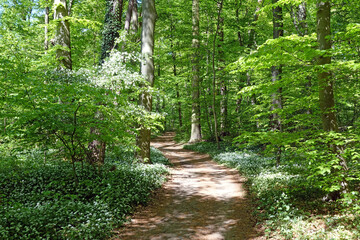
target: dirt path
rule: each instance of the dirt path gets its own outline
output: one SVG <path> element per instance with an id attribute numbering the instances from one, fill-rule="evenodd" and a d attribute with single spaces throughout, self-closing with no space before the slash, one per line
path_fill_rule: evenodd
<path id="1" fill-rule="evenodd" d="M 254 227 L 255 223 L 251 216 L 251 211 L 244 187 L 244 179 L 240 177 L 237 171 L 218 165 L 207 155 L 183 149 L 181 144 L 177 144 L 173 141 L 174 133 L 168 133 L 152 141 L 152 145 L 162 151 L 166 157 L 170 159 L 174 166 L 171 171 L 172 177 L 149 205 L 136 213 L 131 222 L 121 229 L 115 239 L 152 240 L 177 240 L 181 239 L 202 240 L 226 240 L 257 239 L 258 234 Z"/>

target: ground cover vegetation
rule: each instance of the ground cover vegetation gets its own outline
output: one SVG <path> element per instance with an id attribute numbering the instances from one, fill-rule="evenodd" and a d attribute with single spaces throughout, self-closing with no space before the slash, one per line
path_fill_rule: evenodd
<path id="1" fill-rule="evenodd" d="M 255 153 L 222 154 L 218 158 L 237 168 L 249 178 L 254 194 L 264 203 L 259 205 L 265 211 L 268 222 L 285 212 L 282 218 L 297 219 L 298 212 L 329 216 L 327 226 L 334 226 L 340 221 L 349 221 L 350 227 L 359 220 L 346 220 L 359 214 L 359 122 L 359 6 L 355 0 L 224 0 L 214 1 L 120 0 L 93 1 L 89 0 L 0 0 L 0 148 L 3 179 L 0 205 L 14 212 L 12 223 L 5 221 L 1 233 L 13 236 L 17 230 L 14 222 L 19 222 L 18 229 L 46 238 L 107 237 L 107 230 L 123 218 L 112 201 L 113 195 L 79 194 L 92 176 L 95 191 L 102 191 L 113 186 L 110 180 L 124 179 L 120 186 L 126 186 L 125 175 L 144 183 L 145 188 L 136 193 L 129 188 L 129 201 L 121 198 L 126 214 L 128 206 L 141 202 L 150 190 L 160 184 L 153 176 L 165 172 L 161 165 L 141 165 L 154 162 L 158 153 L 150 148 L 151 134 L 165 130 L 178 131 L 177 139 L 193 142 L 207 141 L 202 146 L 215 142 L 217 148 L 257 149 Z M 37 210 L 53 214 L 57 205 L 65 210 L 58 214 L 62 220 L 51 222 L 56 232 L 39 227 L 43 224 L 27 225 L 22 215 L 31 216 L 42 221 Z M 109 218 L 110 225 L 100 228 L 95 219 L 85 213 L 92 211 Z M 73 209 L 82 209 L 86 218 L 64 225 Z M 289 237 L 303 237 L 286 226 L 281 233 Z M 316 218 L 297 221 L 298 225 L 320 221 Z M 345 224 L 344 238 L 357 237 L 355 230 L 347 235 Z M 85 224 L 93 224 L 94 233 L 86 232 Z M 323 236 L 331 238 L 331 228 L 327 228 Z M 233 143 L 230 148 L 223 140 Z M 99 207 L 93 210 L 95 201 Z M 64 190 L 60 194 L 55 189 Z"/>

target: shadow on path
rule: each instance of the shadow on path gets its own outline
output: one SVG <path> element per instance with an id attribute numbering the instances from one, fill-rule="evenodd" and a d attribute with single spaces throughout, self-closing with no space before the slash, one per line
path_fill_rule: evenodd
<path id="1" fill-rule="evenodd" d="M 169 240 L 181 239 L 202 240 L 225 240 L 258 239 L 259 233 L 255 227 L 255 222 L 251 216 L 251 207 L 244 188 L 244 179 L 240 177 L 237 171 L 217 164 L 208 155 L 182 149 L 182 145 L 173 141 L 174 133 L 168 133 L 153 140 L 151 145 L 162 151 L 166 157 L 170 159 L 174 166 L 171 170 L 171 178 L 158 193 L 150 204 L 134 215 L 130 223 L 121 228 L 114 239 Z"/>

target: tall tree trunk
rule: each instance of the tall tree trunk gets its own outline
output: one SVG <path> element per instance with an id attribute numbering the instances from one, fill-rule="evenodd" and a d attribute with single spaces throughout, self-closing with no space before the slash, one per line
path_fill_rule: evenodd
<path id="1" fill-rule="evenodd" d="M 192 63 L 192 104 L 191 127 L 191 136 L 189 142 L 196 142 L 201 141 L 202 137 L 201 132 L 201 126 L 200 122 L 201 118 L 200 113 L 201 115 L 200 106 L 200 90 L 199 88 L 200 84 L 199 61 L 200 55 L 199 51 L 200 45 L 200 37 L 199 24 L 200 20 L 199 7 L 199 0 L 192 0 L 192 28 L 193 34 L 192 45 L 194 53 L 193 52 Z"/>
<path id="2" fill-rule="evenodd" d="M 216 40 L 218 33 L 219 35 L 221 24 L 221 15 L 223 4 L 223 0 L 220 0 L 222 1 L 218 3 L 218 9 L 217 24 L 216 31 L 214 36 L 213 47 L 212 65 L 213 73 L 213 107 L 214 123 L 214 127 L 215 137 L 217 144 L 218 149 L 220 148 L 219 141 L 218 127 L 216 111 L 215 107 L 216 99 L 216 77 L 215 60 L 215 56 Z"/>
<path id="3" fill-rule="evenodd" d="M 173 44 L 174 39 L 174 35 L 175 27 L 173 24 L 172 20 L 171 18 L 171 23 L 170 28 L 171 34 L 170 38 L 171 46 L 170 44 L 172 54 L 173 66 L 173 74 L 176 80 L 177 73 L 176 62 L 176 52 L 174 48 L 174 42 Z M 180 128 L 181 128 L 183 124 L 182 121 L 182 109 L 180 96 L 179 85 L 180 84 L 176 83 L 176 92 L 178 111 L 178 116 L 179 124 Z"/>
<path id="4" fill-rule="evenodd" d="M 45 35 L 44 46 L 45 51 L 47 51 L 49 47 L 48 38 L 48 33 L 49 17 L 49 8 L 47 5 L 45 8 L 45 20 L 44 35 Z"/>
<path id="5" fill-rule="evenodd" d="M 253 85 L 251 79 L 251 71 L 253 70 L 248 70 L 246 73 L 246 85 L 249 86 Z M 248 103 L 250 100 L 250 104 L 255 107 L 255 106 L 257 103 L 257 101 L 255 93 L 251 95 L 249 99 L 248 97 Z M 256 129 L 259 129 L 260 128 L 259 123 L 258 119 L 257 121 L 256 119 L 255 125 Z"/>
<path id="6" fill-rule="evenodd" d="M 100 63 L 102 63 L 105 58 L 109 56 L 110 52 L 115 46 L 115 39 L 119 36 L 116 30 L 120 29 L 121 25 L 122 0 L 107 0 L 107 11 L 105 16 L 105 20 L 103 38 L 103 42 Z M 88 148 L 90 153 L 89 155 L 90 159 L 89 159 L 92 164 L 103 164 L 105 160 L 106 142 L 99 140 L 100 132 L 95 126 L 90 129 L 90 133 L 94 136 L 94 140 L 88 144 Z M 98 121 L 102 121 L 102 117 L 100 112 L 98 110 L 95 117 Z M 101 102 L 97 104 L 102 104 Z"/>
<path id="7" fill-rule="evenodd" d="M 254 14 L 253 20 L 251 24 L 251 27 L 248 33 L 249 37 L 248 48 L 254 48 L 252 47 L 256 46 L 256 39 L 255 34 L 256 36 L 256 32 L 255 30 L 259 15 L 260 8 L 263 2 L 263 0 L 258 0 L 258 4 Z"/>
<path id="8" fill-rule="evenodd" d="M 130 33 L 130 41 L 135 42 L 136 42 L 136 34 L 138 30 L 138 26 L 139 24 L 138 19 L 138 15 L 137 0 L 129 0 L 128 7 L 126 14 L 125 19 L 124 29 L 126 33 L 126 35 L 129 35 Z M 122 51 L 125 51 L 126 42 L 123 42 L 122 45 Z"/>
<path id="9" fill-rule="evenodd" d="M 273 39 L 276 39 L 283 36 L 284 35 L 283 26 L 283 16 L 282 9 L 279 5 L 273 9 Z M 280 87 L 277 92 L 272 94 L 272 102 L 271 111 L 282 108 L 281 92 L 282 90 Z M 272 130 L 277 131 L 281 131 L 281 121 L 279 115 L 276 113 L 272 113 L 271 118 L 271 126 Z M 273 66 L 271 70 L 272 74 L 272 81 L 274 84 L 279 81 L 281 80 L 282 67 L 280 66 Z M 275 0 L 273 2 L 275 3 L 279 0 Z"/>
<path id="10" fill-rule="evenodd" d="M 235 14 L 238 27 L 237 35 L 238 37 L 239 44 L 241 47 L 244 46 L 244 42 L 240 29 L 240 25 L 241 27 L 240 23 L 239 12 L 242 4 L 241 4 L 242 2 L 237 0 L 236 3 L 236 7 Z"/>
<path id="11" fill-rule="evenodd" d="M 55 41 L 55 45 L 59 46 L 59 49 L 56 50 L 56 57 L 60 64 L 60 68 L 72 69 L 71 51 L 70 30 L 70 25 L 69 21 L 64 19 L 68 16 L 68 12 L 66 4 L 66 0 L 54 0 L 54 20 L 58 20 L 56 28 Z"/>
<path id="12" fill-rule="evenodd" d="M 280 117 L 278 113 L 274 112 L 275 111 L 282 108 L 282 97 L 281 99 L 282 88 L 280 87 L 277 92 L 272 94 L 272 100 L 271 111 L 273 112 L 270 117 L 270 124 L 272 131 L 282 131 L 282 125 Z M 273 38 L 276 39 L 284 35 L 283 26 L 283 16 L 282 7 L 278 6 L 273 9 Z M 272 82 L 275 84 L 281 80 L 282 68 L 281 66 L 274 66 L 271 68 L 272 76 Z M 280 163 L 281 153 L 281 148 L 282 147 L 278 146 L 276 155 L 277 165 L 281 164 Z M 279 1 L 277 0 L 273 0 L 273 4 Z"/>
<path id="13" fill-rule="evenodd" d="M 123 5 L 123 0 L 107 0 L 107 9 L 104 22 L 103 39 L 101 53 L 100 62 L 101 64 L 104 60 L 104 59 L 108 57 L 112 49 L 116 48 L 115 43 L 115 39 L 119 37 L 119 29 L 120 31 L 122 26 L 121 24 L 122 20 L 121 15 L 122 17 Z"/>
<path id="14" fill-rule="evenodd" d="M 182 109 L 180 95 L 178 84 L 176 86 L 177 89 L 176 89 L 178 104 L 178 113 L 179 127 L 181 128 L 183 126 L 182 119 Z"/>
<path id="15" fill-rule="evenodd" d="M 331 72 L 322 70 L 318 73 L 319 89 L 319 94 L 320 108 L 323 127 L 324 131 L 338 131 L 338 127 L 337 120 L 335 114 L 334 92 L 333 87 L 333 82 L 331 78 Z M 327 50 L 331 49 L 331 41 L 330 37 L 331 33 L 330 22 L 330 0 L 318 0 L 317 21 L 317 41 L 318 41 L 320 50 Z M 323 55 L 318 58 L 318 65 L 326 65 L 331 64 L 331 57 L 326 54 Z"/>
<path id="16" fill-rule="evenodd" d="M 143 0 L 142 5 L 143 3 L 142 9 L 143 23 L 142 27 L 141 40 L 142 45 L 141 46 L 142 59 L 141 66 L 141 73 L 148 83 L 151 88 L 154 84 L 154 61 L 153 57 L 154 47 L 154 37 L 156 16 L 155 1 L 153 0 Z M 150 147 L 151 129 L 141 125 L 138 141 L 138 146 L 140 150 L 138 155 L 141 160 L 147 162 L 145 161 L 151 162 L 150 155 Z M 151 112 L 152 108 L 152 98 L 151 94 L 147 90 L 141 94 L 140 99 L 141 104 L 145 109 L 147 111 Z"/>
<path id="17" fill-rule="evenodd" d="M 131 0 L 129 1 L 133 1 L 132 7 L 131 11 L 132 11 L 131 18 L 130 27 L 132 36 L 133 34 L 134 36 L 137 32 L 138 28 L 138 13 L 137 4 L 137 0 Z"/>
<path id="18" fill-rule="evenodd" d="M 179 125 L 181 128 L 183 124 L 182 121 L 182 109 L 180 96 L 179 85 L 177 82 L 176 87 L 176 93 L 178 109 L 178 115 Z M 176 61 L 176 55 L 174 51 L 173 51 L 172 55 L 173 59 L 173 72 L 175 78 L 177 76 Z"/>
<path id="19" fill-rule="evenodd" d="M 307 21 L 307 6 L 306 2 L 304 2 L 297 6 L 295 12 L 292 6 L 290 12 L 293 19 L 293 23 L 295 28 L 300 36 L 304 36 L 308 34 L 308 25 L 306 19 Z"/>
<path id="20" fill-rule="evenodd" d="M 327 132 L 333 131 L 338 132 L 338 125 L 335 110 L 334 91 L 333 86 L 332 73 L 328 70 L 326 70 L 326 65 L 331 64 L 331 57 L 327 53 L 323 53 L 318 59 L 318 65 L 322 66 L 318 74 L 319 90 L 319 96 L 320 108 L 323 130 Z M 317 39 L 320 50 L 327 51 L 331 49 L 331 7 L 330 0 L 318 0 L 317 5 Z M 336 155 L 340 159 L 339 164 L 343 171 L 347 171 L 348 169 L 346 161 L 342 155 L 343 150 L 342 147 L 331 143 L 329 146 Z M 341 189 L 338 191 L 332 192 L 329 196 L 333 199 L 338 199 L 342 193 L 346 193 L 348 190 L 348 184 L 345 178 L 340 181 Z M 341 171 L 340 169 L 333 169 L 332 172 Z"/>
<path id="21" fill-rule="evenodd" d="M 71 16 L 72 12 L 72 8 L 73 6 L 74 0 L 69 0 L 68 9 L 67 7 L 68 12 L 68 16 Z"/>
<path id="22" fill-rule="evenodd" d="M 134 2 L 137 0 L 129 0 L 128 7 L 125 18 L 124 30 L 128 33 L 129 33 L 130 29 L 132 14 Z"/>
<path id="23" fill-rule="evenodd" d="M 251 49 L 255 48 L 257 44 L 256 43 L 256 32 L 255 30 L 257 23 L 259 15 L 259 12 L 263 3 L 263 0 L 258 0 L 257 2 L 257 6 L 253 17 L 253 21 L 251 23 L 251 28 L 248 32 L 248 36 L 249 38 L 248 42 L 247 47 Z M 253 70 L 248 70 L 246 73 L 246 84 L 249 86 L 253 85 L 252 84 L 251 75 L 251 71 Z M 253 94 L 252 95 L 250 98 L 251 105 L 255 106 L 256 104 L 256 96 L 257 95 Z M 259 121 L 256 121 L 256 129 L 259 129 Z"/>
<path id="24" fill-rule="evenodd" d="M 214 134 L 212 121 L 211 116 L 213 115 L 212 111 L 212 103 L 208 104 L 208 99 L 212 99 L 211 84 L 211 78 L 210 69 L 211 55 L 210 38 L 210 37 L 212 33 L 212 24 L 211 20 L 212 16 L 210 14 L 206 14 L 207 16 L 207 25 L 206 30 L 207 40 L 205 44 L 206 52 L 206 61 L 205 80 L 207 81 L 203 81 L 201 82 L 206 84 L 203 88 L 203 92 L 204 92 L 203 96 L 205 108 L 205 115 L 208 127 L 210 132 L 210 136 L 212 137 L 216 136 Z"/>
<path id="25" fill-rule="evenodd" d="M 220 136 L 226 136 L 229 134 L 227 130 L 227 123 L 228 113 L 227 106 L 228 102 L 227 95 L 227 86 L 226 75 L 225 77 L 223 73 L 222 75 L 219 80 L 220 80 L 220 93 L 221 97 L 220 104 Z M 224 69 L 225 65 L 224 52 L 222 49 L 222 45 L 224 41 L 224 33 L 223 29 L 224 19 L 220 14 L 219 23 L 219 31 L 218 35 L 219 35 L 218 54 L 219 55 L 218 60 L 219 65 L 218 67 L 218 71 L 220 72 Z"/>

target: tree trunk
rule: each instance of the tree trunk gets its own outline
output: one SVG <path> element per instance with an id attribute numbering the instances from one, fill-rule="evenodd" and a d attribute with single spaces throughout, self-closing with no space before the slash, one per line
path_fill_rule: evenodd
<path id="1" fill-rule="evenodd" d="M 272 100 L 271 111 L 273 112 L 270 117 L 270 126 L 272 131 L 282 131 L 282 126 L 281 119 L 278 113 L 274 112 L 276 110 L 282 108 L 282 97 L 281 99 L 282 88 L 279 88 L 276 93 L 272 93 Z M 273 9 L 273 39 L 276 39 L 284 35 L 283 26 L 283 16 L 282 7 L 278 6 Z M 281 80 L 282 68 L 281 66 L 274 66 L 271 68 L 272 76 L 272 82 L 275 83 Z M 278 145 L 276 155 L 277 165 L 280 165 L 281 151 L 281 147 Z M 273 3 L 275 3 L 279 0 L 273 0 Z"/>
<path id="2" fill-rule="evenodd" d="M 333 82 L 331 78 L 331 71 L 321 70 L 318 75 L 319 87 L 319 94 L 320 108 L 322 120 L 323 128 L 326 131 L 338 131 L 338 127 L 337 120 L 335 114 L 335 106 L 334 99 Z M 318 0 L 317 23 L 317 40 L 319 44 L 320 50 L 327 50 L 331 49 L 331 41 L 330 37 L 331 33 L 330 24 L 330 0 Z M 327 65 L 331 63 L 331 57 L 326 54 L 320 56 L 318 60 L 318 65 Z"/>
<path id="3" fill-rule="evenodd" d="M 246 84 L 247 86 L 251 86 L 252 85 L 251 76 L 251 71 L 253 70 L 248 70 L 246 73 Z M 248 99 L 248 103 L 250 100 L 250 104 L 255 107 L 256 103 L 257 105 L 256 95 L 254 94 L 252 94 L 249 100 L 249 97 Z M 255 124 L 256 129 L 260 129 L 259 122 L 257 119 Z"/>
<path id="4" fill-rule="evenodd" d="M 318 65 L 322 66 L 318 74 L 319 90 L 319 97 L 321 117 L 322 119 L 323 130 L 327 132 L 333 131 L 338 132 L 338 125 L 335 110 L 334 91 L 333 86 L 332 73 L 328 70 L 326 70 L 326 65 L 331 64 L 331 58 L 326 52 L 318 58 Z M 331 6 L 329 0 L 318 0 L 317 5 L 317 39 L 320 50 L 327 51 L 331 49 L 331 26 L 330 22 L 331 18 Z M 346 161 L 342 155 L 343 148 L 334 144 L 330 144 L 329 146 L 336 155 L 340 159 L 339 164 L 342 170 L 346 172 L 348 169 Z M 330 197 L 334 200 L 338 199 L 342 193 L 346 193 L 348 190 L 348 184 L 345 178 L 340 181 L 341 190 L 330 193 Z M 341 171 L 340 169 L 333 169 L 332 172 Z"/>
<path id="5" fill-rule="evenodd" d="M 307 18 L 307 7 L 306 2 L 304 2 L 297 6 L 295 13 L 292 6 L 291 11 L 292 12 L 290 12 L 293 19 L 293 23 L 295 27 L 295 28 L 300 36 L 304 36 L 308 34 L 308 25 L 306 20 Z"/>
<path id="6" fill-rule="evenodd" d="M 103 38 L 103 42 L 100 62 L 102 63 L 105 58 L 109 56 L 110 52 L 115 46 L 115 39 L 119 36 L 116 29 L 120 29 L 121 25 L 122 0 L 109 0 L 107 3 L 107 11 L 105 16 L 105 20 Z M 106 142 L 98 140 L 100 133 L 98 128 L 94 127 L 90 129 L 90 133 L 95 136 L 93 141 L 89 143 L 88 147 L 90 154 L 90 161 L 93 165 L 95 163 L 100 164 L 104 164 L 105 160 Z M 101 113 L 97 112 L 95 117 L 98 121 L 102 121 Z"/>
<path id="7" fill-rule="evenodd" d="M 213 47 L 212 65 L 213 73 L 213 105 L 214 125 L 214 129 L 215 137 L 217 144 L 218 150 L 220 147 L 219 142 L 218 127 L 216 111 L 215 107 L 216 97 L 216 78 L 215 59 L 215 54 L 216 40 L 218 33 L 219 35 L 221 24 L 221 13 L 223 5 L 223 0 L 220 0 L 222 1 L 218 3 L 218 7 L 217 26 L 216 31 L 214 36 Z"/>
<path id="8" fill-rule="evenodd" d="M 95 165 L 100 165 L 104 164 L 105 160 L 106 144 L 104 141 L 101 141 L 97 139 L 96 139 L 91 142 L 90 142 L 88 146 L 89 152 L 89 160 L 90 164 Z M 91 128 L 90 131 L 91 134 L 96 136 L 94 137 L 97 138 L 100 134 L 99 130 L 96 128 Z"/>
<path id="9" fill-rule="evenodd" d="M 220 106 L 220 136 L 227 136 L 229 133 L 227 127 L 228 110 L 227 109 L 228 105 L 227 92 L 227 86 L 226 75 L 225 77 L 223 73 L 220 79 L 220 93 L 221 97 Z M 224 35 L 223 26 L 224 18 L 220 16 L 219 21 L 219 31 L 218 35 L 219 35 L 218 54 L 219 56 L 218 61 L 219 65 L 218 70 L 220 72 L 224 69 L 225 65 L 224 55 L 224 51 L 221 50 L 223 42 L 224 42 Z"/>
<path id="10" fill-rule="evenodd" d="M 250 24 L 252 25 L 250 29 L 248 34 L 249 36 L 248 48 L 252 48 L 252 47 L 256 46 L 256 44 L 255 37 L 256 33 L 255 29 L 257 22 L 259 16 L 258 13 L 263 2 L 263 0 L 258 0 L 258 4 L 256 9 L 255 12 L 252 23 Z"/>
<path id="11" fill-rule="evenodd" d="M 177 91 L 176 89 L 178 104 L 178 113 L 179 127 L 181 128 L 183 126 L 182 119 L 182 111 L 181 102 L 179 90 L 178 84 L 176 85 Z"/>
<path id="12" fill-rule="evenodd" d="M 137 4 L 137 0 L 131 0 L 129 1 L 133 1 L 132 7 L 131 11 L 132 11 L 130 24 L 131 34 L 134 35 L 137 33 L 138 27 L 138 13 Z"/>
<path id="13" fill-rule="evenodd" d="M 122 18 L 121 18 L 123 7 L 123 0 L 107 0 L 107 11 L 105 17 L 104 23 L 103 38 L 101 53 L 100 62 L 101 64 L 104 60 L 104 59 L 108 57 L 112 49 L 116 48 L 115 43 L 115 39 L 119 37 L 119 30 L 121 30 L 121 24 Z"/>
<path id="14" fill-rule="evenodd" d="M 240 22 L 239 13 L 242 3 L 240 0 L 240 4 L 238 0 L 236 2 L 236 3 L 236 8 L 235 12 L 236 20 L 238 28 L 237 34 L 238 38 L 239 44 L 241 47 L 244 46 L 244 41 L 241 33 L 240 30 L 241 23 Z"/>
<path id="15" fill-rule="evenodd" d="M 133 3 L 134 5 L 134 0 L 129 0 L 128 7 L 125 18 L 125 22 L 124 29 L 128 34 L 130 30 L 130 28 L 132 15 Z"/>
<path id="16" fill-rule="evenodd" d="M 54 0 L 54 20 L 58 20 L 56 28 L 55 41 L 55 45 L 59 47 L 56 51 L 56 57 L 60 64 L 60 68 L 72 69 L 71 51 L 70 32 L 70 24 L 68 20 L 63 20 L 68 16 L 68 12 L 66 4 L 66 0 Z"/>
<path id="17" fill-rule="evenodd" d="M 253 20 L 251 24 L 251 28 L 248 32 L 248 36 L 249 38 L 247 47 L 251 49 L 255 48 L 257 44 L 256 43 L 256 33 L 255 28 L 258 20 L 259 14 L 260 8 L 261 10 L 261 5 L 263 4 L 263 0 L 259 0 L 256 2 L 258 2 L 253 18 Z M 251 71 L 253 70 L 248 70 L 246 73 L 246 82 L 247 86 L 251 86 L 252 85 L 251 80 Z M 256 96 L 257 95 L 253 94 L 252 95 L 250 98 L 251 105 L 255 106 L 256 104 Z M 256 129 L 259 129 L 259 121 L 256 121 Z"/>
<path id="18" fill-rule="evenodd" d="M 181 128 L 183 124 L 182 121 L 182 109 L 180 95 L 178 83 L 176 85 L 176 93 L 178 109 L 178 115 L 179 125 Z M 174 51 L 173 53 L 173 71 L 174 77 L 178 76 L 177 75 L 176 64 L 176 55 Z"/>
<path id="19" fill-rule="evenodd" d="M 193 35 L 192 46 L 194 50 L 192 61 L 192 74 L 193 72 L 192 81 L 192 104 L 191 127 L 191 136 L 189 142 L 196 142 L 201 141 L 202 137 L 201 132 L 200 116 L 201 112 L 200 109 L 200 93 L 199 84 L 200 80 L 199 67 L 199 58 L 200 58 L 199 54 L 200 42 L 199 37 L 200 39 L 199 23 L 200 19 L 199 8 L 199 0 L 192 0 L 192 27 Z"/>
<path id="20" fill-rule="evenodd" d="M 284 35 L 283 26 L 283 19 L 282 8 L 278 6 L 277 7 L 273 9 L 273 39 L 276 39 L 283 36 Z M 272 93 L 272 102 L 271 111 L 282 108 L 282 104 L 281 95 L 282 90 L 283 89 L 279 88 L 276 93 Z M 276 113 L 272 113 L 271 118 L 271 124 L 270 124 L 273 131 L 281 131 L 281 123 L 280 116 Z M 273 66 L 271 70 L 272 74 L 272 81 L 274 84 L 279 81 L 281 80 L 282 67 L 280 66 Z M 275 0 L 273 2 L 275 3 L 279 0 Z"/>
<path id="21" fill-rule="evenodd" d="M 174 47 L 174 42 L 173 44 L 174 39 L 174 35 L 175 27 L 172 23 L 173 23 L 171 18 L 171 22 L 170 29 L 171 33 L 170 40 L 171 44 L 170 46 L 172 54 L 173 66 L 173 74 L 176 80 L 177 73 L 176 60 L 176 53 Z M 182 121 L 182 109 L 180 96 L 179 85 L 180 84 L 176 83 L 176 92 L 178 111 L 178 115 L 179 127 L 181 128 L 183 124 Z"/>
<path id="22" fill-rule="evenodd" d="M 142 12 L 143 20 L 141 39 L 141 50 L 142 56 L 141 69 L 141 73 L 148 83 L 151 88 L 154 84 L 154 61 L 153 57 L 154 47 L 154 37 L 156 16 L 155 1 L 153 0 L 143 0 Z M 150 155 L 150 147 L 151 129 L 141 126 L 138 141 L 138 146 L 140 150 L 138 155 L 141 160 L 145 162 L 151 162 Z M 152 108 L 152 97 L 148 91 L 146 91 L 141 94 L 140 99 L 141 104 L 145 109 L 147 111 L 151 112 Z"/>
<path id="23" fill-rule="evenodd" d="M 48 40 L 48 33 L 49 17 L 49 7 L 47 7 L 49 6 L 45 7 L 45 22 L 44 33 L 45 37 L 44 46 L 45 51 L 47 51 L 49 47 Z"/>

